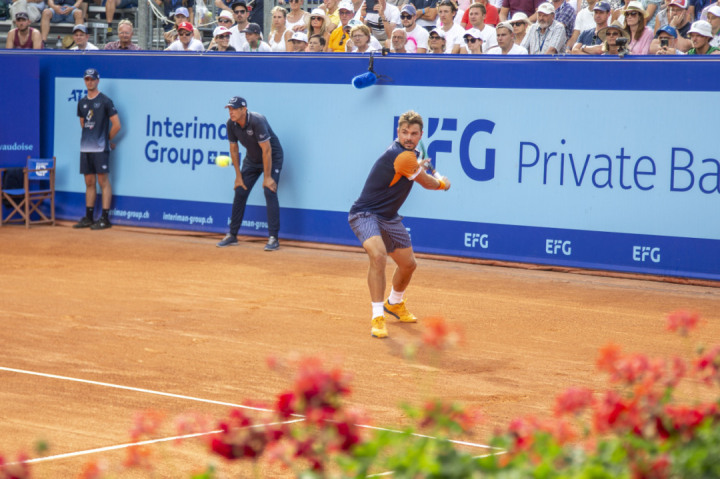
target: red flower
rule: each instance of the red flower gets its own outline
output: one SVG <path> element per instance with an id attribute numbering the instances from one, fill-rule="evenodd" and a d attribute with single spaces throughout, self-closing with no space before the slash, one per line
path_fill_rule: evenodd
<path id="1" fill-rule="evenodd" d="M 556 416 L 567 414 L 571 415 L 580 413 L 593 404 L 593 393 L 590 389 L 582 388 L 570 388 L 562 393 L 556 398 L 555 411 Z"/>
<path id="2" fill-rule="evenodd" d="M 596 363 L 599 370 L 604 372 L 613 373 L 615 370 L 615 363 L 622 357 L 621 348 L 617 345 L 610 343 L 601 348 L 599 352 L 599 356 Z"/>
<path id="3" fill-rule="evenodd" d="M 715 382 L 720 384 L 720 345 L 717 345 L 701 354 L 695 361 L 694 368 L 696 373 L 705 383 L 710 384 Z"/>
<path id="4" fill-rule="evenodd" d="M 286 419 L 295 413 L 293 404 L 295 399 L 295 395 L 291 392 L 286 392 L 279 395 L 277 401 L 276 406 L 276 410 L 282 418 Z"/>
<path id="5" fill-rule="evenodd" d="M 700 318 L 699 314 L 697 313 L 680 310 L 670 313 L 667 317 L 666 329 L 672 332 L 679 332 L 680 336 L 685 336 L 698 325 Z"/>
<path id="6" fill-rule="evenodd" d="M 425 328 L 422 339 L 423 344 L 439 350 L 446 349 L 457 345 L 461 340 L 461 335 L 459 329 L 450 325 L 443 317 L 429 317 L 423 321 Z"/>
<path id="7" fill-rule="evenodd" d="M 635 399 L 631 400 L 624 400 L 616 391 L 607 391 L 602 399 L 597 403 L 594 411 L 593 420 L 594 427 L 597 432 L 602 434 L 612 432 L 624 433 L 630 431 L 641 431 L 641 426 L 640 413 Z"/>

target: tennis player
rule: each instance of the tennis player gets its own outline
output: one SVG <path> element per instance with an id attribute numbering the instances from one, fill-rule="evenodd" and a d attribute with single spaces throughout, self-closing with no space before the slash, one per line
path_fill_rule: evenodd
<path id="1" fill-rule="evenodd" d="M 406 289 L 417 266 L 409 235 L 398 212 L 408 196 L 415 181 L 428 190 L 448 190 L 451 182 L 444 176 L 437 178 L 428 174 L 418 161 L 419 152 L 415 149 L 423 136 L 423 118 L 413 110 L 399 116 L 397 138 L 375 163 L 370 172 L 360 196 L 353 205 L 349 213 L 349 223 L 369 257 L 368 283 L 372 304 L 371 335 L 378 338 L 386 338 L 388 334 L 385 322 L 385 313 L 402 322 L 410 323 L 418 321 L 416 316 L 409 312 L 403 298 Z M 383 302 L 386 286 L 385 272 L 388 254 L 397 265 L 392 280 L 392 288 L 388 299 Z"/>

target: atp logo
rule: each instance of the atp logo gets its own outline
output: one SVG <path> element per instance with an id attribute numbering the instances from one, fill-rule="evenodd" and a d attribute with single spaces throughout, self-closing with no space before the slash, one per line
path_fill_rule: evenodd
<path id="1" fill-rule="evenodd" d="M 438 118 L 432 117 L 426 119 L 425 132 L 429 141 L 426 152 L 428 157 L 432 159 L 433 167 L 437 167 L 438 154 L 445 153 L 450 154 L 457 152 L 463 172 L 471 179 L 475 181 L 491 181 L 495 175 L 495 164 L 496 152 L 494 148 L 485 148 L 484 168 L 475 166 L 482 163 L 481 159 L 471 157 L 471 142 L 477 134 L 492 134 L 496 124 L 490 120 L 482 119 L 473 120 L 460 130 L 458 126 L 458 120 L 454 118 Z M 400 116 L 395 116 L 394 121 L 393 139 L 395 137 Z M 461 132 L 458 145 L 457 132 Z"/>

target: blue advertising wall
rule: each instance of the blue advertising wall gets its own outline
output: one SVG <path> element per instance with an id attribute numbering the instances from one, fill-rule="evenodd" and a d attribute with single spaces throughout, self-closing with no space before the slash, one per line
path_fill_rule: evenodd
<path id="1" fill-rule="evenodd" d="M 39 93 L 39 63 L 29 55 L 8 55 L 0 58 L 0 68 L 3 72 L 0 76 L 0 111 L 3 117 L 0 121 L 0 168 L 25 166 L 27 157 L 39 155 L 40 138 L 39 127 L 40 98 Z"/>
<path id="2" fill-rule="evenodd" d="M 84 94 L 82 72 L 91 65 L 101 71 L 100 89 L 115 101 L 123 127 L 112 156 L 114 203 L 111 213 L 114 223 L 217 232 L 227 231 L 234 171 L 214 165 L 214 156 L 228 153 L 226 100 L 235 95 L 246 97 L 250 109 L 266 115 L 286 151 L 279 189 L 283 238 L 356 245 L 357 241 L 347 225 L 347 211 L 360 192 L 371 165 L 392 141 L 398 114 L 413 108 L 425 117 L 424 143 L 438 170 L 453 181 L 448 192 L 427 191 L 417 186 L 401 210 L 417 251 L 469 257 L 718 280 L 720 276 L 720 149 L 714 139 L 714 120 L 720 99 L 719 60 L 632 58 L 458 58 L 375 57 L 374 70 L 387 77 L 377 85 L 359 90 L 350 85 L 352 77 L 368 70 L 367 55 L 190 55 L 45 52 L 34 57 L 40 70 L 41 144 L 44 154 L 57 156 L 58 217 L 73 218 L 83 215 L 84 183 L 78 171 L 79 122 L 76 116 L 77 100 Z M 267 235 L 264 198 L 258 186 L 252 193 L 241 234 Z"/>

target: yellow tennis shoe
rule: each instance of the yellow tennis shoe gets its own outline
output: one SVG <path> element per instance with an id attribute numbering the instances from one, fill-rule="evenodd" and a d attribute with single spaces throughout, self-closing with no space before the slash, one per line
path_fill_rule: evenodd
<path id="1" fill-rule="evenodd" d="M 388 300 L 384 301 L 384 311 L 398 319 L 399 321 L 407 323 L 412 323 L 417 322 L 417 317 L 413 314 L 409 312 L 406 306 L 406 302 L 407 301 L 403 300 L 399 303 L 395 304 L 390 304 Z"/>
<path id="2" fill-rule="evenodd" d="M 388 336 L 387 328 L 386 328 L 384 316 L 379 316 L 371 319 L 371 336 L 379 338 L 387 338 Z"/>

